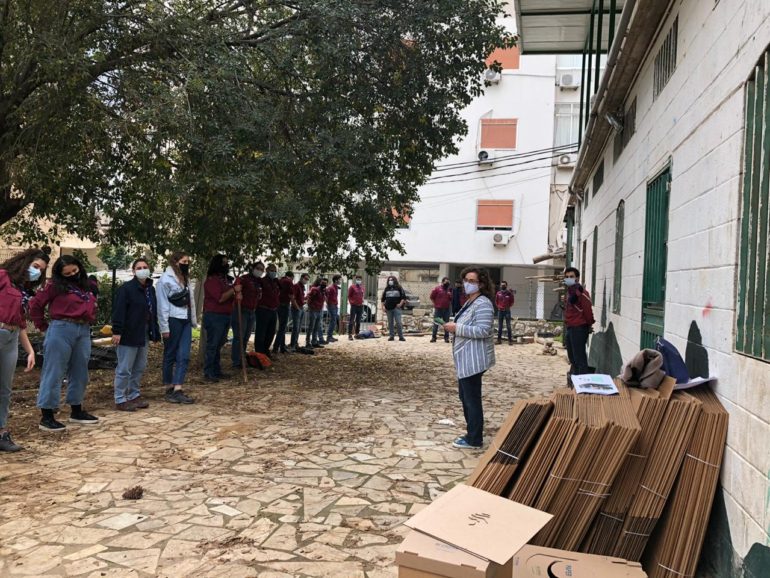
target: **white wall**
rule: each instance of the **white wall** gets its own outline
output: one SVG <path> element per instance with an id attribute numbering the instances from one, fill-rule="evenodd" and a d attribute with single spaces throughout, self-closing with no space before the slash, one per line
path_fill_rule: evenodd
<path id="1" fill-rule="evenodd" d="M 653 60 L 649 57 L 629 95 L 637 98 L 636 133 L 614 167 L 611 142 L 605 153 L 605 181 L 596 197 L 591 197 L 581 225 L 583 239 L 576 239 L 576 250 L 587 236 L 589 240 L 584 278 L 589 288 L 594 225 L 599 227 L 596 316 L 599 320 L 604 279 L 611 296 L 614 271 L 615 210 L 620 200 L 625 198 L 625 227 L 621 316 L 607 312 L 607 319 L 613 323 L 624 360 L 639 350 L 645 221 L 646 183 L 672 159 L 665 335 L 685 354 L 690 325 L 695 320 L 702 334 L 712 374 L 720 377 L 716 391 L 729 411 L 731 420 L 722 478 L 734 550 L 743 557 L 754 543 L 770 544 L 770 365 L 733 352 L 734 340 L 739 211 L 741 189 L 744 83 L 770 42 L 770 3 L 765 0 L 726 1 L 677 0 L 663 29 L 664 35 L 679 14 L 678 68 L 657 100 L 653 102 Z M 662 37 L 651 48 L 650 55 L 656 54 Z"/>
<path id="2" fill-rule="evenodd" d="M 390 254 L 390 262 L 453 263 L 476 263 L 488 265 L 517 264 L 532 264 L 532 258 L 545 252 L 547 245 L 551 168 L 548 160 L 506 167 L 529 159 L 502 161 L 495 164 L 491 170 L 472 165 L 435 174 L 466 173 L 446 180 L 467 179 L 459 182 L 425 185 L 420 191 L 421 200 L 415 207 L 409 229 L 400 230 L 398 234 L 406 249 L 406 255 Z M 543 56 L 522 56 L 519 70 L 504 72 L 500 83 L 487 88 L 485 94 L 474 101 L 462 114 L 468 124 L 468 134 L 460 141 L 458 154 L 440 161 L 439 166 L 477 160 L 480 124 L 482 116 L 518 119 L 517 149 L 513 151 L 499 151 L 498 155 L 510 155 L 552 147 L 555 57 Z M 501 199 L 514 201 L 514 235 L 507 247 L 495 247 L 491 241 L 495 231 L 476 231 L 476 206 L 479 199 L 488 200 Z M 489 175 L 478 179 L 471 178 L 483 172 Z"/>

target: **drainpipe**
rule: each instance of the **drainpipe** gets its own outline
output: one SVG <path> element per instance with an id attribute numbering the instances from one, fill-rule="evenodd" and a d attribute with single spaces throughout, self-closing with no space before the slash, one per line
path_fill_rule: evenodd
<path id="1" fill-rule="evenodd" d="M 580 165 L 582 160 L 583 154 L 587 149 L 591 139 L 592 129 L 598 118 L 598 110 L 601 104 L 602 96 L 606 91 L 609 80 L 616 65 L 618 57 L 620 53 L 622 41 L 625 37 L 629 22 L 636 6 L 636 0 L 628 0 L 624 7 L 618 27 L 619 33 L 612 45 L 609 53 L 605 72 L 602 76 L 601 81 L 597 90 L 593 109 L 589 111 L 588 119 L 588 124 L 584 133 L 586 139 L 582 142 L 581 151 L 577 164 Z"/>

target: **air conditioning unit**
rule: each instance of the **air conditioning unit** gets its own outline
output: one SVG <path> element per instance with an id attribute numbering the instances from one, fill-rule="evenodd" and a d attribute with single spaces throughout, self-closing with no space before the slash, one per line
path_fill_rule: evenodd
<path id="1" fill-rule="evenodd" d="M 573 73 L 562 73 L 559 78 L 559 85 L 562 90 L 575 90 L 579 88 L 581 84 L 581 78 L 577 74 Z"/>
<path id="2" fill-rule="evenodd" d="M 556 158 L 556 165 L 560 167 L 569 168 L 574 167 L 576 163 L 577 159 L 577 154 L 563 154 Z"/>
<path id="3" fill-rule="evenodd" d="M 507 246 L 510 240 L 510 235 L 506 234 L 499 233 L 495 233 L 492 238 L 494 246 Z"/>
<path id="4" fill-rule="evenodd" d="M 477 157 L 480 165 L 490 165 L 494 163 L 495 155 L 495 151 L 490 149 L 483 149 L 479 151 Z"/>
<path id="5" fill-rule="evenodd" d="M 484 74 L 484 80 L 492 84 L 498 84 L 501 79 L 501 73 L 494 70 L 490 68 L 487 68 Z"/>

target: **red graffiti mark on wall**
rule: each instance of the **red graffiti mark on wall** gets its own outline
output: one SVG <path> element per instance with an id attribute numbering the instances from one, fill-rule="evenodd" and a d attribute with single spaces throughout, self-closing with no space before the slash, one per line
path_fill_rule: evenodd
<path id="1" fill-rule="evenodd" d="M 709 299 L 706 304 L 702 311 L 702 315 L 704 318 L 709 316 L 711 312 L 713 309 L 713 305 L 711 299 Z"/>

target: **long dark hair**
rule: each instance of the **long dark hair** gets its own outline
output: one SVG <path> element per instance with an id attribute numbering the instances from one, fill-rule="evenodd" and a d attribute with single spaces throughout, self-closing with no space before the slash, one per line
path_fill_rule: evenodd
<path id="1" fill-rule="evenodd" d="M 392 278 L 394 281 L 393 289 L 401 289 L 401 286 L 397 277 L 393 275 L 389 275 L 386 281 L 386 290 L 388 286 L 389 288 L 389 282 Z"/>
<path id="2" fill-rule="evenodd" d="M 210 261 L 207 272 L 207 276 L 217 276 L 225 274 L 223 266 L 223 262 L 228 258 L 223 254 L 216 254 Z"/>
<path id="3" fill-rule="evenodd" d="M 461 273 L 461 277 L 464 281 L 466 275 L 471 272 L 476 273 L 479 279 L 479 286 L 481 294 L 485 296 L 492 301 L 494 301 L 495 289 L 495 284 L 490 275 L 487 269 L 478 267 L 466 267 Z"/>
<path id="4" fill-rule="evenodd" d="M 62 255 L 54 262 L 52 273 L 52 281 L 58 293 L 67 293 L 72 283 L 84 291 L 89 291 L 88 277 L 85 268 L 80 260 L 71 255 Z M 78 266 L 79 271 L 76 277 L 72 280 L 64 277 L 62 272 L 64 267 L 68 265 L 74 265 Z"/>
<path id="5" fill-rule="evenodd" d="M 37 248 L 32 248 L 19 253 L 0 264 L 0 269 L 4 269 L 13 283 L 18 286 L 22 286 L 31 289 L 45 282 L 46 278 L 46 269 L 41 270 L 41 276 L 36 282 L 30 282 L 28 275 L 28 270 L 33 261 L 40 259 L 47 264 L 50 262 L 50 256 L 44 250 Z"/>
<path id="6" fill-rule="evenodd" d="M 183 274 L 179 266 L 179 261 L 183 258 L 189 256 L 188 253 L 180 251 L 175 251 L 168 256 L 168 266 L 171 267 L 177 278 L 183 285 L 186 285 L 188 280 L 188 275 Z"/>

